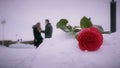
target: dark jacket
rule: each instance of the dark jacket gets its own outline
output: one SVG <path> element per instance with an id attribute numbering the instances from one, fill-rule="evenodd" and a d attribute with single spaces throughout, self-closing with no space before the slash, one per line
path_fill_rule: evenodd
<path id="1" fill-rule="evenodd" d="M 48 23 L 47 25 L 46 23 L 45 30 L 40 32 L 45 33 L 45 38 L 52 38 L 53 27 L 52 27 L 51 23 Z"/>
<path id="2" fill-rule="evenodd" d="M 39 45 L 43 42 L 43 39 L 41 35 L 41 32 L 39 32 L 36 26 L 33 26 L 33 30 L 34 38 L 34 46 L 36 46 L 36 48 L 40 46 Z"/>
<path id="3" fill-rule="evenodd" d="M 36 26 L 34 24 L 33 29 L 34 39 L 43 39 L 40 32 L 38 30 Z"/>

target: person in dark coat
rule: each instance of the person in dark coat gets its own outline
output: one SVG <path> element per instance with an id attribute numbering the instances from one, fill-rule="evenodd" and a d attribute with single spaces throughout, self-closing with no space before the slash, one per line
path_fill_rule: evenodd
<path id="1" fill-rule="evenodd" d="M 46 27 L 45 25 L 45 30 L 40 32 L 45 33 L 45 38 L 52 38 L 53 27 L 52 26 L 48 19 L 46 19 L 45 21 Z"/>
<path id="2" fill-rule="evenodd" d="M 37 23 L 37 24 L 33 26 L 33 30 L 34 38 L 34 47 L 35 45 L 37 49 L 39 46 L 43 41 L 43 37 L 41 35 L 41 31 L 40 22 Z"/>

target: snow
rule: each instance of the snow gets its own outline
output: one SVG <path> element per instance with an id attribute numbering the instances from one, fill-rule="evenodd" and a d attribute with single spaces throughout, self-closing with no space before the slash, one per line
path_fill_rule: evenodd
<path id="1" fill-rule="evenodd" d="M 44 39 L 44 41 L 37 49 L 32 45 L 27 45 L 19 43 L 11 45 L 10 47 L 4 47 L 0 46 L 0 68 L 120 68 L 120 58 L 119 60 L 120 54 L 120 47 L 119 42 L 120 36 L 118 36 L 120 33 L 118 32 L 108 35 L 104 35 L 104 42 L 101 48 L 97 51 L 91 52 L 85 51 L 81 51 L 78 46 L 77 40 L 73 38 L 70 34 L 65 33 L 58 29 L 58 31 L 54 36 L 52 39 Z"/>

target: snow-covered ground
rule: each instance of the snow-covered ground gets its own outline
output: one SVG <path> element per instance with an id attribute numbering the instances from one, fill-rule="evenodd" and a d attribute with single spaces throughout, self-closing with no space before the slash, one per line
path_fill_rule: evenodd
<path id="1" fill-rule="evenodd" d="M 104 35 L 104 42 L 102 46 L 99 50 L 94 52 L 82 51 L 79 49 L 77 41 L 68 34 L 63 32 L 60 30 L 58 30 L 57 34 L 51 39 L 45 39 L 43 43 L 41 44 L 39 48 L 36 49 L 33 45 L 28 45 L 17 43 L 19 44 L 14 44 L 7 48 L 8 47 L 4 47 L 0 46 L 0 68 L 120 68 L 120 51 L 119 38 L 120 40 L 119 32 L 108 35 Z"/>

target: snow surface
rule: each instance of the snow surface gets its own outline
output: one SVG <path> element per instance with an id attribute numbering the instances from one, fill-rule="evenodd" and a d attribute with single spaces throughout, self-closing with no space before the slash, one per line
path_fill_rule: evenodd
<path id="1" fill-rule="evenodd" d="M 104 35 L 104 42 L 101 48 L 97 51 L 91 52 L 85 51 L 81 51 L 78 46 L 77 40 L 76 40 L 69 34 L 65 33 L 62 31 L 58 29 L 58 31 L 54 36 L 52 39 L 45 39 L 43 43 L 36 49 L 33 45 L 29 45 L 21 44 L 20 43 L 14 44 L 7 48 L 7 47 L 0 46 L 0 68 L 120 68 L 120 51 L 119 38 L 120 40 L 119 32 L 108 35 Z"/>

